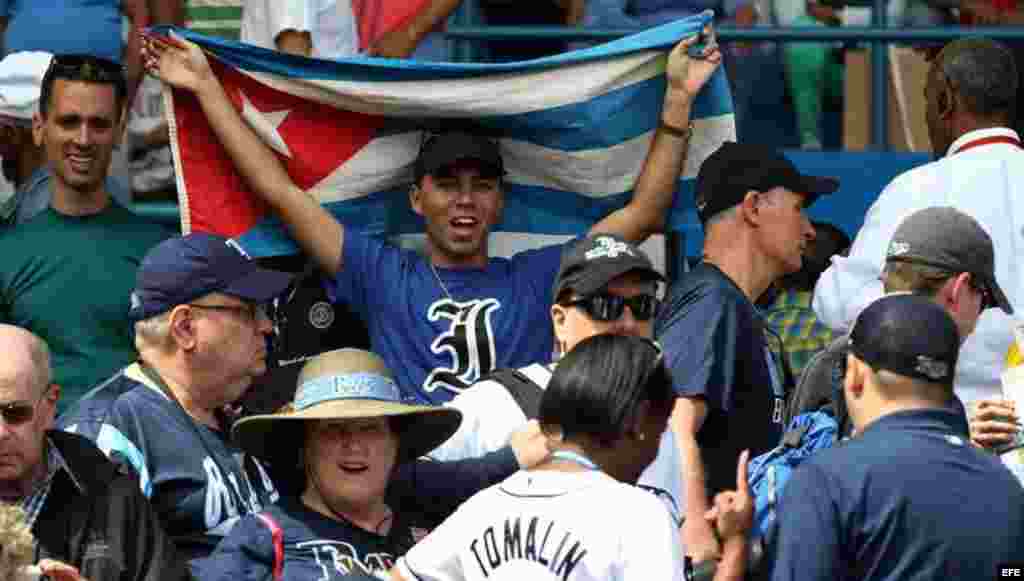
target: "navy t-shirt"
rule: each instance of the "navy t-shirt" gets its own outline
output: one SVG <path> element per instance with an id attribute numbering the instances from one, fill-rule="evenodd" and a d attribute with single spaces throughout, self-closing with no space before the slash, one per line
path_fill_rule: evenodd
<path id="1" fill-rule="evenodd" d="M 420 254 L 394 246 L 348 227 L 345 232 L 343 265 L 334 282 L 335 297 L 346 302 L 368 326 L 372 350 L 385 360 L 406 399 L 442 405 L 495 368 L 518 367 L 550 359 L 554 339 L 550 313 L 552 287 L 564 245 L 558 244 L 521 252 L 510 258 L 491 258 L 485 268 L 436 269 Z"/>
<path id="2" fill-rule="evenodd" d="M 701 263 L 672 286 L 655 324 L 655 336 L 663 347 L 677 395 L 704 398 L 709 412 L 696 438 L 704 465 L 709 495 L 735 487 L 736 463 L 741 452 L 747 448 L 753 457 L 776 446 L 781 438 L 785 395 L 781 373 L 767 345 L 763 322 L 755 307 L 733 281 L 713 265 Z"/>
<path id="3" fill-rule="evenodd" d="M 779 508 L 778 548 L 772 579 L 776 581 L 897 581 L 928 581 L 995 578 L 997 564 L 1020 560 L 1024 554 L 1024 489 L 997 458 L 971 446 L 958 412 L 937 409 L 891 413 L 872 422 L 860 435 L 812 457 L 794 471 L 783 492 Z"/>
<path id="4" fill-rule="evenodd" d="M 272 518 L 281 531 L 283 551 L 282 579 L 286 581 L 339 580 L 358 575 L 384 577 L 397 558 L 406 552 L 414 542 L 411 528 L 405 525 L 399 512 L 388 534 L 379 535 L 343 521 L 334 520 L 308 508 L 294 497 L 285 497 L 278 503 L 265 509 L 262 513 Z M 266 581 L 270 579 L 275 561 L 275 547 L 269 526 L 254 514 L 242 518 L 225 539 L 209 557 L 190 561 L 190 567 L 194 577 L 206 581 Z"/>

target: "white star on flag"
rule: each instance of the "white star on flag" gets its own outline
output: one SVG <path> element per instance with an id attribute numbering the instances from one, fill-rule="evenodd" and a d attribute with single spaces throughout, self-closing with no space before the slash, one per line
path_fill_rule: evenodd
<path id="1" fill-rule="evenodd" d="M 240 114 L 243 118 L 264 142 L 274 150 L 284 156 L 289 158 L 293 157 L 290 150 L 277 129 L 292 110 L 284 110 L 272 112 L 262 112 L 255 107 L 244 93 L 240 91 L 243 106 Z"/>

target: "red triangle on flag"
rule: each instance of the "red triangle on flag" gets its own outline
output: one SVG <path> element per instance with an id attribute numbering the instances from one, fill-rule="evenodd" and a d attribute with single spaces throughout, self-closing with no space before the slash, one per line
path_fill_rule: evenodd
<path id="1" fill-rule="evenodd" d="M 211 65 L 237 111 L 244 112 L 265 126 L 272 141 L 277 141 L 276 154 L 298 187 L 306 191 L 323 180 L 373 139 L 386 118 L 338 109 L 274 89 L 212 58 Z M 190 231 L 211 232 L 231 237 L 238 236 L 255 226 L 268 212 L 265 205 L 236 171 L 234 165 L 210 126 L 195 96 L 190 92 L 174 90 L 174 99 L 178 148 L 182 165 L 181 170 L 188 198 Z"/>

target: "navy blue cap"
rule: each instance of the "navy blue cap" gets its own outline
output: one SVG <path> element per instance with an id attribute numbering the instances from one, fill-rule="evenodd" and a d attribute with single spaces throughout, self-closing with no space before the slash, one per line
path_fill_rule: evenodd
<path id="1" fill-rule="evenodd" d="M 741 203 L 750 191 L 765 192 L 777 187 L 782 187 L 804 196 L 804 207 L 810 206 L 819 196 L 835 192 L 839 186 L 838 180 L 828 177 L 820 177 L 801 174 L 793 163 L 782 154 L 766 146 L 745 143 L 725 142 L 706 159 L 700 167 L 696 181 L 695 203 L 701 223 L 705 225 L 711 217 Z"/>
<path id="2" fill-rule="evenodd" d="M 943 308 L 923 296 L 910 294 L 887 295 L 872 303 L 858 316 L 849 338 L 850 351 L 860 360 L 878 370 L 887 370 L 900 375 L 933 383 L 952 384 L 960 347 L 959 332 L 952 318 Z"/>
<path id="3" fill-rule="evenodd" d="M 264 303 L 283 293 L 291 283 L 292 274 L 263 269 L 245 255 L 232 240 L 216 235 L 204 233 L 192 233 L 184 236 L 170 238 L 152 248 L 144 258 L 137 272 L 135 289 L 132 293 L 129 317 L 133 322 L 147 319 L 208 294 L 218 292 L 256 303 Z"/>

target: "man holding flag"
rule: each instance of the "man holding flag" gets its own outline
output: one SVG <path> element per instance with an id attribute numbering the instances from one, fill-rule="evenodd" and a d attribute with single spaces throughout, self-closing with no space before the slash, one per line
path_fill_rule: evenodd
<path id="1" fill-rule="evenodd" d="M 239 174 L 279 217 L 302 248 L 333 278 L 333 292 L 364 318 L 370 330 L 372 346 L 395 372 L 405 398 L 442 404 L 496 367 L 515 367 L 548 358 L 552 332 L 548 316 L 550 290 L 562 255 L 561 244 L 520 253 L 507 260 L 488 256 L 488 234 L 500 220 L 504 204 L 503 180 L 505 163 L 496 142 L 477 134 L 448 131 L 424 140 L 415 165 L 415 182 L 408 194 L 412 209 L 426 222 L 426 256 L 403 250 L 341 224 L 294 181 L 272 149 L 243 120 L 198 45 L 152 38 L 146 44 L 147 68 L 170 86 L 192 92 Z M 629 203 L 595 223 L 589 233 L 608 232 L 637 244 L 663 228 L 681 174 L 691 130 L 690 117 L 693 100 L 718 67 L 722 58 L 716 45 L 706 46 L 695 59 L 687 53 L 698 37 L 693 36 L 677 44 L 670 53 L 666 69 L 667 84 L 659 123 Z"/>

